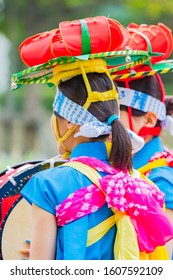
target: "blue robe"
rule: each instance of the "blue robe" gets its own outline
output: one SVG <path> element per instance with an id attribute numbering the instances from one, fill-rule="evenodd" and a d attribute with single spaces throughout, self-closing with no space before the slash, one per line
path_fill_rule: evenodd
<path id="1" fill-rule="evenodd" d="M 107 203 L 96 212 L 81 218 L 62 227 L 58 227 L 58 230 L 56 244 L 56 260 L 114 260 L 113 248 L 116 232 L 116 226 L 112 227 L 99 241 L 88 247 L 86 247 L 88 230 L 97 225 L 112 215 L 112 211 L 107 206 Z M 40 172 L 33 176 L 21 191 L 22 196 L 30 203 L 33 203 L 47 211 L 53 215 L 55 215 L 55 207 L 58 205 L 68 197 L 68 195 L 81 188 L 90 185 L 91 181 L 85 176 L 76 170 L 70 167 L 60 166 Z M 108 164 L 109 164 L 107 152 L 105 144 L 102 142 L 91 142 L 80 144 L 75 147 L 70 156 L 72 158 L 80 156 L 89 156 L 97 158 Z M 101 176 L 107 175 L 104 173 L 100 173 Z"/>

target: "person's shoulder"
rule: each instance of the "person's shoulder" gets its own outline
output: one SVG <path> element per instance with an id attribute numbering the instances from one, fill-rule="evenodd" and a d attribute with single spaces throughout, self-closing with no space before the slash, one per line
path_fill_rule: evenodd
<path id="1" fill-rule="evenodd" d="M 22 190 L 21 193 L 30 203 L 33 202 L 37 205 L 41 205 L 37 203 L 42 199 L 45 201 L 49 200 L 48 204 L 52 201 L 54 202 L 53 205 L 57 205 L 57 204 L 65 199 L 69 194 L 69 193 L 73 193 L 75 190 L 79 188 L 79 185 L 81 181 L 78 175 L 76 169 L 75 171 L 72 167 L 64 166 L 58 166 L 41 171 L 32 176 Z"/>
<path id="2" fill-rule="evenodd" d="M 62 165 L 60 165 L 56 167 L 49 168 L 41 171 L 36 174 L 35 176 L 42 177 L 49 175 L 60 174 L 60 173 L 73 172 L 73 168 L 69 166 L 65 166 L 63 163 Z"/>
<path id="3" fill-rule="evenodd" d="M 39 172 L 33 176 L 35 180 L 40 181 L 47 181 L 55 179 L 61 180 L 61 178 L 68 180 L 68 179 L 76 176 L 79 172 L 80 171 L 75 170 L 73 167 L 62 164 L 62 165 L 55 167 L 43 170 Z"/>

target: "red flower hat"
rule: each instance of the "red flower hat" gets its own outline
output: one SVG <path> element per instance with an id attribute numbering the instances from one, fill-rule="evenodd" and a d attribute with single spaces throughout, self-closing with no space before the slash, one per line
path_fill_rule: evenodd
<path id="1" fill-rule="evenodd" d="M 117 71 L 113 71 L 113 67 L 111 72 L 115 80 L 124 80 L 129 81 L 133 79 L 137 79 L 141 78 L 145 76 L 149 76 L 154 75 L 158 73 L 163 74 L 173 71 L 173 60 L 166 60 L 171 55 L 173 48 L 173 42 L 172 31 L 166 26 L 162 23 L 158 23 L 158 25 L 150 25 L 142 24 L 138 25 L 134 23 L 128 25 L 127 29 L 131 35 L 131 38 L 129 46 L 132 50 L 136 49 L 145 51 L 148 50 L 151 55 L 150 64 L 143 63 L 145 64 L 135 66 L 130 69 L 125 69 L 121 71 Z M 157 52 L 159 55 L 155 55 Z"/>
<path id="2" fill-rule="evenodd" d="M 11 85 L 12 90 L 16 89 L 24 84 L 45 83 L 49 84 L 51 87 L 54 68 L 58 65 L 70 63 L 82 60 L 91 60 L 100 58 L 106 61 L 106 65 L 112 67 L 116 67 L 116 71 L 121 70 L 138 65 L 149 62 L 150 55 L 158 55 L 156 54 L 149 54 L 148 51 L 134 50 L 129 50 L 129 45 L 131 40 L 131 36 L 127 29 L 117 21 L 103 16 L 97 16 L 97 17 L 78 20 L 62 22 L 59 24 L 59 28 L 37 34 L 24 40 L 19 47 L 19 53 L 23 61 L 29 68 L 18 73 L 12 74 Z"/>
<path id="3" fill-rule="evenodd" d="M 151 63 L 155 63 L 159 61 L 163 60 L 169 57 L 172 51 L 173 47 L 173 42 L 172 33 L 171 29 L 170 29 L 162 23 L 158 23 L 158 25 L 150 25 L 142 24 L 138 25 L 134 23 L 130 23 L 132 24 L 129 24 L 127 29 L 131 35 L 131 41 L 129 47 L 134 50 L 137 49 L 141 50 L 145 50 L 147 51 L 149 47 L 148 42 L 150 43 L 152 51 L 162 53 L 162 55 L 160 56 L 152 57 L 151 59 Z"/>
<path id="4" fill-rule="evenodd" d="M 130 34 L 118 21 L 104 17 L 105 16 L 99 16 L 94 18 L 86 18 L 82 20 L 78 20 L 62 22 L 59 24 L 59 28 L 49 31 L 41 33 L 35 35 L 30 37 L 23 41 L 19 47 L 19 52 L 22 59 L 27 66 L 32 66 L 41 64 L 45 63 L 54 58 L 65 56 L 78 56 L 90 53 L 90 54 L 120 50 L 125 49 L 125 46 L 128 46 L 130 42 Z"/>

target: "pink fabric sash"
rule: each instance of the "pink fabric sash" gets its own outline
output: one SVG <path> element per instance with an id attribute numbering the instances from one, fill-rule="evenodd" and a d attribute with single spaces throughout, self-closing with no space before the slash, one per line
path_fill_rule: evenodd
<path id="1" fill-rule="evenodd" d="M 153 157 L 151 158 L 149 162 L 151 162 L 157 159 L 165 158 L 169 166 L 173 168 L 173 151 L 166 148 L 167 149 L 163 152 L 159 152 L 155 153 Z"/>
<path id="2" fill-rule="evenodd" d="M 60 205 L 56 206 L 56 214 L 58 226 L 63 226 L 84 216 L 92 213 L 101 208 L 107 201 L 108 207 L 118 210 L 130 216 L 137 235 L 140 252 L 145 251 L 146 253 L 153 252 L 156 247 L 164 245 L 168 241 L 173 238 L 173 227 L 168 219 L 162 210 L 164 203 L 164 194 L 152 183 L 150 183 L 141 178 L 134 178 L 126 171 L 121 171 L 110 166 L 97 159 L 89 157 L 79 157 L 70 161 L 75 161 L 83 163 L 94 168 L 98 171 L 108 173 L 108 174 L 99 180 L 101 191 L 96 185 L 92 184 L 82 188 L 69 195 Z"/>

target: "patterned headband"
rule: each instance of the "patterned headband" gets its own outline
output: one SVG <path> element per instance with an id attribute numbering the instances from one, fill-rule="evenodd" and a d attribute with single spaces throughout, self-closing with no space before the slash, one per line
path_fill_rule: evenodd
<path id="1" fill-rule="evenodd" d="M 83 107 L 77 104 L 63 95 L 63 94 L 57 87 L 57 93 L 54 100 L 53 107 L 54 112 L 72 123 L 80 125 L 80 130 L 73 136 L 75 137 L 82 136 L 90 138 L 91 137 L 95 138 L 101 135 L 107 135 L 111 133 L 112 127 L 109 123 L 116 119 L 118 119 L 118 115 L 115 119 L 115 115 L 111 116 L 108 120 L 109 121 L 102 123 L 86 109 Z M 132 153 L 135 153 L 143 147 L 144 143 L 144 142 L 143 138 L 138 136 L 137 134 L 132 131 L 127 129 L 132 145 Z"/>
<path id="2" fill-rule="evenodd" d="M 69 99 L 65 96 L 63 94 L 59 89 L 57 89 L 57 93 L 55 99 L 54 98 L 53 108 L 54 112 L 71 122 L 71 123 L 81 125 L 80 130 L 79 132 L 75 134 L 75 137 L 79 136 L 92 137 L 97 137 L 101 135 L 105 135 L 110 134 L 111 130 L 111 125 L 106 124 L 108 123 L 102 123 L 86 109 Z"/>
<path id="3" fill-rule="evenodd" d="M 157 117 L 160 121 L 164 121 L 166 118 L 166 108 L 164 103 L 153 97 L 145 93 L 132 89 L 122 87 L 118 87 L 118 88 L 120 103 L 122 105 L 128 106 L 141 111 L 146 112 L 154 112 L 157 116 Z"/>

